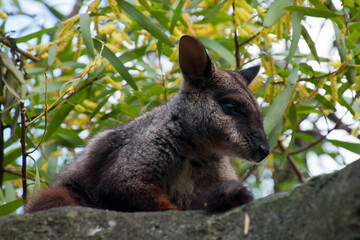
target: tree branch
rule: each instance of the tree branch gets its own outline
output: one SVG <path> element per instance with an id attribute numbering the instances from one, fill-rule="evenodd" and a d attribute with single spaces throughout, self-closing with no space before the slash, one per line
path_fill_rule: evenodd
<path id="1" fill-rule="evenodd" d="M 2 186 L 3 182 L 4 165 L 4 147 L 3 124 L 1 120 L 0 121 L 0 186 Z M 1 117 L 1 113 L 0 115 Z"/>
<path id="2" fill-rule="evenodd" d="M 26 203 L 27 199 L 27 176 L 26 169 L 27 165 L 26 160 L 27 156 L 26 149 L 26 129 L 27 127 L 25 122 L 26 120 L 26 109 L 24 105 L 24 100 L 20 100 L 21 114 L 21 141 L 20 139 L 21 144 L 22 156 L 22 184 L 23 192 L 22 199 L 23 197 L 23 202 Z"/>
<path id="3" fill-rule="evenodd" d="M 40 61 L 40 59 L 34 56 L 28 52 L 25 51 L 17 47 L 15 41 L 13 43 L 10 39 L 12 38 L 0 36 L 0 42 L 4 43 L 5 45 L 9 47 L 13 50 L 20 53 L 22 55 L 36 62 Z"/>
<path id="4" fill-rule="evenodd" d="M 6 169 L 2 170 L 7 173 L 22 177 L 22 173 L 20 173 L 10 170 Z M 26 176 L 27 179 L 35 182 L 35 178 L 34 177 Z M 41 183 L 48 185 L 46 182 L 41 181 Z"/>
<path id="5" fill-rule="evenodd" d="M 297 166 L 295 162 L 295 161 L 289 153 L 287 156 L 286 155 L 288 161 L 293 169 L 297 176 L 299 181 L 302 183 L 306 182 L 308 180 L 304 176 L 300 170 Z M 282 150 L 282 154 L 284 154 L 286 150 L 281 141 L 279 139 L 278 141 L 278 145 L 281 149 Z"/>
<path id="6" fill-rule="evenodd" d="M 235 68 L 236 70 L 239 69 L 240 65 L 240 61 L 239 46 L 238 40 L 237 31 L 236 27 L 235 27 L 234 34 L 235 50 L 236 67 Z M 236 26 L 235 15 L 235 2 L 234 0 L 232 4 L 233 10 L 233 21 L 234 27 L 235 25 Z"/>
<path id="7" fill-rule="evenodd" d="M 66 20 L 74 16 L 79 13 L 80 7 L 81 9 L 82 3 L 84 1 L 80 0 L 77 0 L 75 3 L 73 8 L 71 12 L 68 16 L 66 16 L 64 20 Z"/>
<path id="8" fill-rule="evenodd" d="M 245 172 L 240 176 L 242 180 L 240 181 L 243 182 L 257 169 L 258 166 L 259 168 L 260 164 L 255 164 L 252 166 Z M 246 174 L 245 173 L 247 174 L 243 177 L 242 176 L 242 175 Z"/>

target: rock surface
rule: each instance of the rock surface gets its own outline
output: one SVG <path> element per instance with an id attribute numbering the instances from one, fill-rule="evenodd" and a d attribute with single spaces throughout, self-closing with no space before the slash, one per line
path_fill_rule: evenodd
<path id="1" fill-rule="evenodd" d="M 125 213 L 85 208 L 62 208 L 29 214 L 5 216 L 0 218 L 0 239 L 113 239 L 203 239 L 257 239 L 292 239 L 317 240 L 360 239 L 360 160 L 337 172 L 331 174 L 318 176 L 306 183 L 297 187 L 293 191 L 270 196 L 222 214 L 209 215 L 201 211 L 134 213 Z M 243 226 L 246 212 L 250 219 L 247 235 L 243 234 L 247 227 Z"/>

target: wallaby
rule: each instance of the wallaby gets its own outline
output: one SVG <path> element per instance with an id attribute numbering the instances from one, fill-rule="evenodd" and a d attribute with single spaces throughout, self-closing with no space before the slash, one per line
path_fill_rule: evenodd
<path id="1" fill-rule="evenodd" d="M 184 34 L 179 43 L 179 63 L 183 78 L 179 92 L 166 104 L 144 114 L 123 125 L 107 129 L 98 133 L 89 141 L 82 154 L 73 162 L 65 166 L 48 189 L 42 190 L 25 205 L 25 212 L 31 212 L 63 206 L 80 206 L 130 212 L 139 211 L 149 211 L 205 209 L 211 212 L 220 212 L 252 201 L 253 195 L 240 183 L 228 157 L 239 157 L 252 162 L 259 163 L 269 154 L 269 146 L 262 122 L 262 113 L 254 96 L 247 86 L 255 77 L 259 70 L 259 65 L 238 72 L 221 70 L 210 60 L 203 45 L 193 37 Z"/>

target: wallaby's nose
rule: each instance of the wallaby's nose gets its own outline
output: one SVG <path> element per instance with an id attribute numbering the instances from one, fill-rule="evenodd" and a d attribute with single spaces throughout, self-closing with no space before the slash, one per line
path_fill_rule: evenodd
<path id="1" fill-rule="evenodd" d="M 261 158 L 262 159 L 263 159 L 269 154 L 270 150 L 268 144 L 265 145 L 261 143 L 259 143 L 258 150 L 259 150 L 259 154 Z"/>

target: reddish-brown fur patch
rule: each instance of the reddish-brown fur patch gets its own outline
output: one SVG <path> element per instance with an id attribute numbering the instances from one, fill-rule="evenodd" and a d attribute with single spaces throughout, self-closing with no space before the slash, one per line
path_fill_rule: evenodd
<path id="1" fill-rule="evenodd" d="M 179 210 L 178 207 L 170 202 L 169 197 L 162 189 L 154 185 L 150 185 L 152 196 L 153 194 L 155 205 L 156 203 L 156 209 L 153 210 L 157 211 L 176 210 Z"/>
<path id="2" fill-rule="evenodd" d="M 67 206 L 80 206 L 70 195 L 66 189 L 62 187 L 54 187 L 42 190 L 35 195 L 26 205 L 25 208 L 25 212 L 31 212 L 44 210 L 52 208 Z"/>

